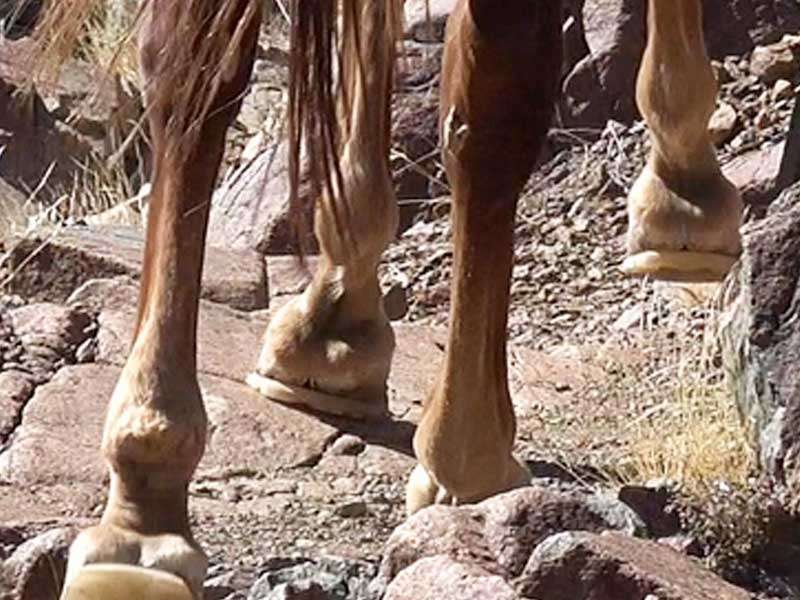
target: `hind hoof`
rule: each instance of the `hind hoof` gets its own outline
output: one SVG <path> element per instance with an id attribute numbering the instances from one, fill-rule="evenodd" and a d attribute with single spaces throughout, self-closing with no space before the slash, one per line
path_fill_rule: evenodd
<path id="1" fill-rule="evenodd" d="M 650 250 L 631 255 L 623 263 L 620 268 L 623 273 L 630 276 L 649 276 L 655 280 L 688 282 L 713 282 L 723 280 L 739 257 L 718 253 L 679 251 L 656 251 Z"/>
<path id="2" fill-rule="evenodd" d="M 247 376 L 246 383 L 264 397 L 285 404 L 306 407 L 318 412 L 328 414 L 362 420 L 371 419 L 381 419 L 389 416 L 384 402 L 373 402 L 358 400 L 305 387 L 285 383 L 258 373 L 254 372 Z"/>

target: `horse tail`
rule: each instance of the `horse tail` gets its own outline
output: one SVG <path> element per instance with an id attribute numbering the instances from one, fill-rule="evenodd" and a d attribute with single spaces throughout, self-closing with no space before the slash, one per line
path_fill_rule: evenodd
<path id="1" fill-rule="evenodd" d="M 366 73 L 371 67 L 363 38 L 363 17 L 367 3 L 379 1 L 385 6 L 381 22 L 371 24 L 384 43 L 391 46 L 391 57 L 402 30 L 402 0 L 293 0 L 289 86 L 288 128 L 289 146 L 290 204 L 298 237 L 302 240 L 312 228 L 303 215 L 308 215 L 308 202 L 325 201 L 339 236 L 356 253 L 351 224 L 351 211 L 340 163 L 341 154 L 351 126 L 350 117 L 355 86 L 362 85 Z M 301 176 L 307 176 L 311 194 L 304 199 L 301 193 Z"/>

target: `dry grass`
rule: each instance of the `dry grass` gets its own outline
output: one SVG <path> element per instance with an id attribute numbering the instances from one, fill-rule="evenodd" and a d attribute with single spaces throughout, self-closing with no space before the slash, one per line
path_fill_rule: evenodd
<path id="1" fill-rule="evenodd" d="M 713 302 L 697 308 L 670 311 L 665 323 L 642 326 L 642 338 L 650 341 L 645 350 L 646 360 L 636 367 L 620 369 L 612 392 L 629 405 L 641 405 L 642 399 L 647 398 L 648 408 L 622 427 L 619 434 L 624 456 L 611 474 L 618 481 L 640 483 L 656 480 L 673 482 L 684 494 L 701 501 L 717 493 L 720 486 L 732 489 L 747 489 L 757 466 L 757 458 L 724 377 L 716 335 L 718 310 Z M 655 294 L 645 313 L 644 323 L 662 320 L 652 316 L 665 314 L 660 294 Z"/>
<path id="2" fill-rule="evenodd" d="M 137 0 L 119 0 L 113 3 L 102 0 L 47 0 L 44 5 L 42 15 L 33 33 L 33 38 L 36 43 L 28 81 L 29 87 L 36 87 L 43 83 L 47 84 L 58 80 L 63 65 L 70 60 L 78 58 L 99 66 L 111 77 L 131 86 L 138 87 L 138 73 L 134 39 L 141 12 L 137 7 Z"/>

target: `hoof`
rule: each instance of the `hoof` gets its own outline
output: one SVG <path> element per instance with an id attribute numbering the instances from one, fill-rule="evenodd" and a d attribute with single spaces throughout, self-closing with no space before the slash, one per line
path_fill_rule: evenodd
<path id="1" fill-rule="evenodd" d="M 621 266 L 622 273 L 632 276 L 649 276 L 656 280 L 688 282 L 709 282 L 722 281 L 739 257 L 717 253 L 665 251 L 645 251 L 629 256 Z"/>
<path id="2" fill-rule="evenodd" d="M 362 401 L 344 396 L 335 395 L 305 387 L 285 383 L 257 373 L 251 373 L 246 380 L 247 384 L 265 397 L 284 404 L 307 407 L 318 412 L 362 420 L 369 419 L 380 419 L 389 416 L 383 399 L 379 402 Z"/>
<path id="3" fill-rule="evenodd" d="M 495 481 L 476 494 L 474 492 L 470 495 L 462 497 L 456 497 L 437 482 L 433 476 L 420 464 L 416 465 L 409 478 L 406 488 L 406 515 L 410 516 L 422 509 L 435 504 L 455 506 L 480 502 L 494 495 L 530 485 L 532 479 L 532 475 L 526 466 L 512 457 L 504 478 L 500 481 Z"/>
<path id="4" fill-rule="evenodd" d="M 410 516 L 422 509 L 435 504 L 455 504 L 452 497 L 442 488 L 436 483 L 427 471 L 422 465 L 417 464 L 411 474 L 406 489 L 406 515 Z"/>
<path id="5" fill-rule="evenodd" d="M 112 599 L 129 600 L 195 600 L 189 588 L 181 578 L 166 572 L 142 567 L 109 563 L 85 565 L 67 586 L 62 595 L 60 600 L 108 600 Z"/>

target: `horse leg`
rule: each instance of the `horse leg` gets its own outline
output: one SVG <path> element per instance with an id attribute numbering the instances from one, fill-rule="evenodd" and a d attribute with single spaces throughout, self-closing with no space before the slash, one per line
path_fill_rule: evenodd
<path id="1" fill-rule="evenodd" d="M 302 404 L 319 411 L 358 418 L 383 416 L 387 409 L 386 383 L 394 347 L 394 335 L 383 309 L 377 271 L 382 252 L 396 233 L 398 214 L 389 168 L 390 95 L 394 56 L 394 34 L 390 25 L 399 17 L 388 12 L 402 8 L 398 1 L 384 2 L 349 0 L 343 3 L 344 19 L 353 19 L 342 28 L 342 91 L 339 96 L 338 127 L 342 137 L 339 149 L 343 193 L 333 197 L 326 194 L 316 203 L 315 232 L 321 251 L 320 264 L 306 291 L 275 314 L 267 329 L 255 371 L 247 381 L 265 397 L 284 402 Z"/>
<path id="2" fill-rule="evenodd" d="M 629 256 L 623 265 L 623 271 L 633 275 L 648 275 L 662 279 L 691 280 L 717 280 L 724 276 L 741 252 L 740 227 L 742 205 L 740 194 L 721 172 L 707 127 L 710 116 L 715 108 L 716 84 L 705 49 L 702 27 L 702 9 L 700 0 L 650 0 L 648 11 L 648 39 L 637 81 L 637 103 L 650 129 L 652 147 L 647 165 L 631 189 L 628 199 L 629 226 L 627 239 Z"/>
<path id="3" fill-rule="evenodd" d="M 200 598 L 207 560 L 190 532 L 187 510 L 187 487 L 205 448 L 206 416 L 196 376 L 196 327 L 206 228 L 211 195 L 224 148 L 225 131 L 235 116 L 252 67 L 259 22 L 259 3 L 246 0 L 185 0 L 181 2 L 150 2 L 140 34 L 140 51 L 155 158 L 154 175 L 137 325 L 131 350 L 110 401 L 101 447 L 110 467 L 110 492 L 100 524 L 82 532 L 71 547 L 63 598 Z"/>
<path id="4" fill-rule="evenodd" d="M 553 109 L 561 63 L 561 2 L 550 0 L 515 0 L 504 3 L 501 11 L 493 0 L 461 0 L 449 18 L 442 74 L 441 107 L 441 131 L 445 163 L 452 190 L 452 226 L 454 238 L 454 257 L 449 334 L 444 368 L 423 409 L 423 414 L 413 441 L 418 463 L 408 483 L 406 502 L 409 514 L 431 503 L 460 503 L 476 501 L 529 482 L 530 474 L 512 455 L 516 423 L 507 380 L 506 336 L 516 203 L 545 139 Z"/>

